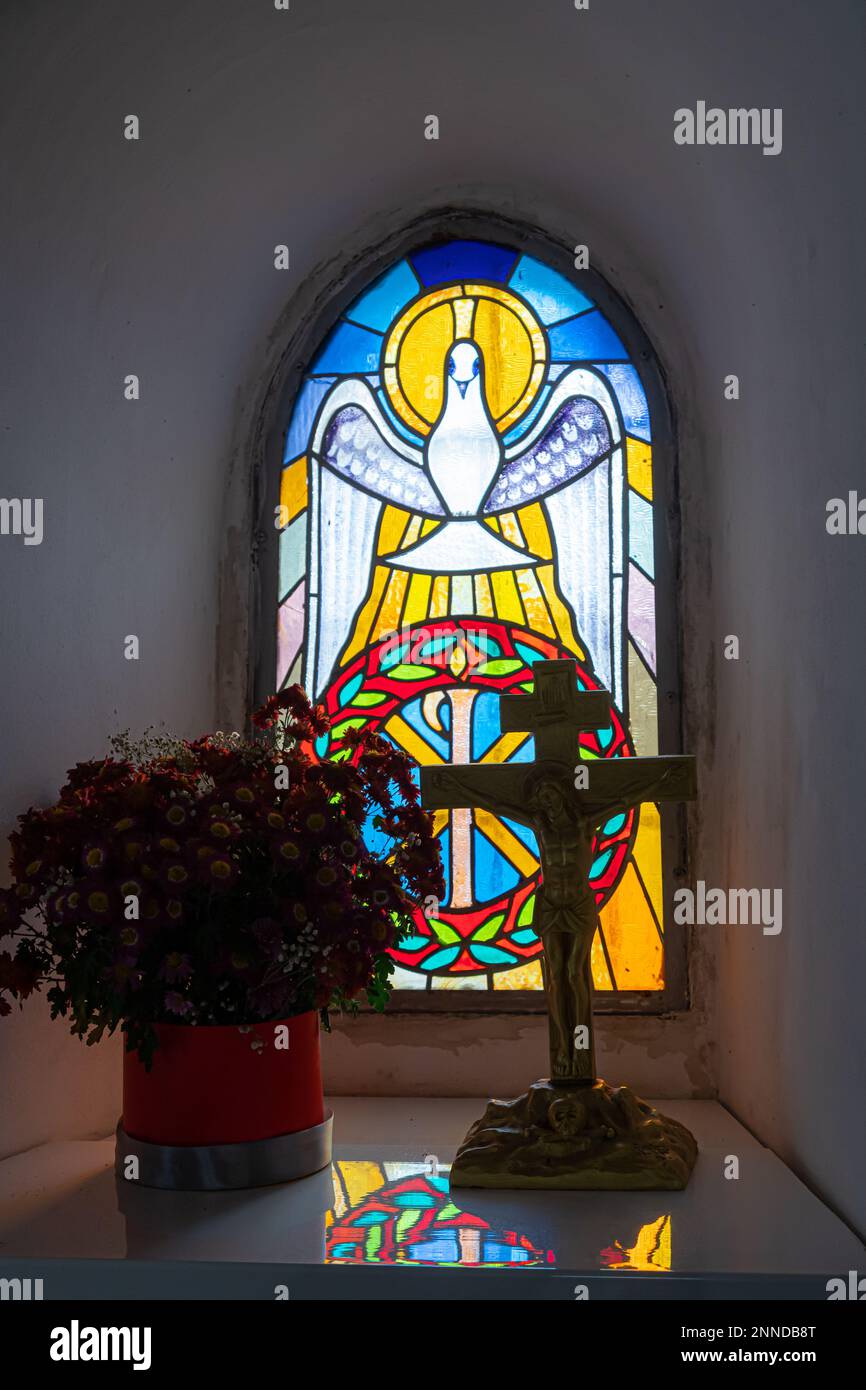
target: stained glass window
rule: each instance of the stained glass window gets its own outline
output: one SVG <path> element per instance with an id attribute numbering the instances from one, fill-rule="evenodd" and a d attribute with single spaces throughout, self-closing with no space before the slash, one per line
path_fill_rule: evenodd
<path id="1" fill-rule="evenodd" d="M 532 760 L 533 738 L 499 728 L 497 695 L 531 688 L 533 662 L 562 655 L 576 659 L 580 688 L 611 690 L 612 723 L 580 738 L 586 758 L 658 753 L 652 433 L 649 406 L 639 374 L 609 317 L 570 279 L 532 255 L 488 242 L 462 239 L 426 246 L 395 263 L 351 303 L 310 362 L 287 425 L 281 491 L 276 686 L 300 681 L 331 713 L 332 732 L 319 746 L 320 756 L 341 757 L 346 729 L 372 724 L 421 763 Z M 524 826 L 479 809 L 436 813 L 448 884 L 444 901 L 431 911 L 419 905 L 414 932 L 395 952 L 398 989 L 539 990 L 542 984 L 533 908 L 539 873 L 534 837 Z M 664 981 L 661 839 L 658 810 L 650 803 L 605 823 L 597 836 L 592 878 L 601 914 L 591 961 L 597 990 L 659 991 Z"/>

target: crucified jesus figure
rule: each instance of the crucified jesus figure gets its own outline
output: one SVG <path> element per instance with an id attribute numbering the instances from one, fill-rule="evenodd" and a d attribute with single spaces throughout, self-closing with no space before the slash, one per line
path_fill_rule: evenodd
<path id="1" fill-rule="evenodd" d="M 585 813 L 568 797 L 568 783 L 540 770 L 528 785 L 528 806 L 539 849 L 543 879 L 536 896 L 533 926 L 544 947 L 541 964 L 549 1017 L 551 1079 L 561 1084 L 592 1082 L 595 1076 L 592 1018 L 591 948 L 598 922 L 596 899 L 588 878 L 593 856 L 593 839 L 599 816 Z"/>
<path id="2" fill-rule="evenodd" d="M 537 762 L 439 764 L 421 768 L 422 804 L 431 809 L 479 808 L 529 827 L 536 837 L 542 877 L 536 893 L 532 924 L 542 944 L 542 968 L 549 1019 L 551 1076 L 511 1103 L 492 1102 L 458 1151 L 451 1177 L 458 1186 L 684 1188 L 698 1149 L 684 1127 L 653 1110 L 624 1087 L 612 1088 L 596 1077 L 593 1041 L 591 949 L 600 918 L 590 878 L 596 830 L 610 818 L 648 801 L 682 801 L 695 797 L 695 763 L 691 756 L 635 757 L 627 747 L 615 758 L 582 757 L 579 731 L 603 727 L 611 718 L 607 691 L 577 691 L 573 661 L 559 660 L 534 663 L 534 692 L 499 697 L 502 732 L 532 731 Z M 561 1096 L 559 1088 L 582 1087 L 579 1095 Z"/>
<path id="3" fill-rule="evenodd" d="M 500 718 L 503 730 L 532 730 L 539 759 L 535 764 L 448 764 L 421 769 L 422 803 L 430 809 L 480 807 L 528 826 L 536 836 L 542 873 L 532 924 L 543 945 L 542 968 L 549 1014 L 551 1079 L 558 1084 L 585 1084 L 595 1079 L 592 1015 L 591 947 L 598 924 L 598 909 L 589 878 L 595 832 L 607 819 L 647 800 L 679 800 L 694 797 L 695 774 L 693 757 L 582 759 L 578 736 L 580 729 L 599 727 L 609 720 L 609 695 L 602 691 L 580 693 L 575 690 L 574 663 L 553 660 L 534 665 L 536 694 L 500 697 Z"/>
<path id="4" fill-rule="evenodd" d="M 522 823 L 535 832 L 543 878 L 535 898 L 533 928 L 543 944 L 542 971 L 549 1016 L 551 1079 L 562 1085 L 591 1083 L 595 1078 L 592 1014 L 591 946 L 598 923 L 596 900 L 588 878 L 593 856 L 593 838 L 597 825 L 621 809 L 614 805 L 586 809 L 572 786 L 573 772 L 554 764 L 537 766 L 527 777 L 526 768 L 473 766 L 424 770 L 430 804 L 473 804 Z"/>

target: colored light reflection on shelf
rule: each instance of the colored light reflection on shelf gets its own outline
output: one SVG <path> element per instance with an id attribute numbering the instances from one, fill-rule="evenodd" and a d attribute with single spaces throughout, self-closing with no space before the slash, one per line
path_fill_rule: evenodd
<path id="1" fill-rule="evenodd" d="M 524 1233 L 495 1229 L 486 1221 L 452 1202 L 444 1168 L 435 1177 L 421 1164 L 344 1161 L 333 1163 L 335 1202 L 326 1219 L 327 1232 L 326 1263 L 399 1263 L 445 1267 L 523 1268 L 555 1265 L 554 1251 L 539 1249 Z"/>
<path id="2" fill-rule="evenodd" d="M 642 1226 L 633 1245 L 626 1249 L 618 1240 L 611 1246 L 601 1251 L 601 1261 L 604 1267 L 613 1270 L 626 1270 L 644 1272 L 667 1272 L 672 1268 L 671 1229 L 672 1217 L 668 1214 L 661 1216 L 655 1221 Z"/>
<path id="3" fill-rule="evenodd" d="M 336 1264 L 404 1264 L 446 1267 L 518 1268 L 557 1267 L 556 1253 L 535 1239 L 532 1232 L 498 1229 L 471 1210 L 471 1192 L 459 1194 L 465 1208 L 453 1201 L 444 1164 L 435 1175 L 423 1164 L 346 1160 L 333 1163 L 334 1205 L 326 1216 L 326 1262 Z M 599 1265 L 610 1270 L 661 1272 L 671 1268 L 671 1216 L 666 1214 L 640 1227 L 630 1247 L 618 1240 L 599 1251 Z"/>

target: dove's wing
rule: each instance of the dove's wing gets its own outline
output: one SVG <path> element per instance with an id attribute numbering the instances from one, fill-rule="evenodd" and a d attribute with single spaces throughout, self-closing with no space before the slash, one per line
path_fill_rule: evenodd
<path id="1" fill-rule="evenodd" d="M 444 512 L 424 470 L 422 451 L 399 437 L 388 424 L 370 387 L 360 379 L 353 378 L 340 382 L 326 397 L 314 432 L 313 456 L 334 473 L 379 498 L 418 513 L 441 518 Z"/>
<path id="2" fill-rule="evenodd" d="M 574 481 L 608 455 L 620 437 L 618 418 L 607 383 L 593 372 L 580 368 L 567 372 L 556 385 L 532 430 L 506 451 L 506 460 L 486 503 L 485 512 L 490 513 L 510 509 L 543 496 Z"/>
<path id="3" fill-rule="evenodd" d="M 624 713 L 623 561 L 620 518 L 624 501 L 624 474 L 621 421 L 615 399 L 605 378 L 588 368 L 573 368 L 559 379 L 533 429 L 506 452 L 506 461 L 485 508 L 489 513 L 515 508 L 538 499 L 544 507 L 555 548 L 557 578 L 560 592 L 574 615 L 575 630 L 604 686 L 610 690 L 615 705 Z"/>
<path id="4" fill-rule="evenodd" d="M 313 698 L 318 698 L 330 681 L 370 587 L 379 519 L 384 503 L 391 502 L 410 510 L 442 516 L 442 510 L 422 468 L 422 454 L 391 430 L 371 390 L 365 381 L 353 378 L 338 382 L 322 403 L 313 436 L 310 464 L 309 594 L 307 602 L 306 681 Z M 320 611 L 319 594 L 329 593 L 327 611 Z"/>

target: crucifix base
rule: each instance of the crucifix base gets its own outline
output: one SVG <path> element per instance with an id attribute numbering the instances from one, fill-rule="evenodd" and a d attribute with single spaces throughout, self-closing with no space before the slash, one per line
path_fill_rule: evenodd
<path id="1" fill-rule="evenodd" d="M 514 1101 L 490 1101 L 482 1118 L 473 1125 L 458 1151 L 450 1176 L 451 1187 L 512 1189 L 633 1190 L 680 1190 L 686 1187 L 697 1156 L 697 1142 L 684 1126 L 651 1107 L 626 1086 L 612 1087 L 600 1079 L 578 1087 L 540 1079 Z"/>

